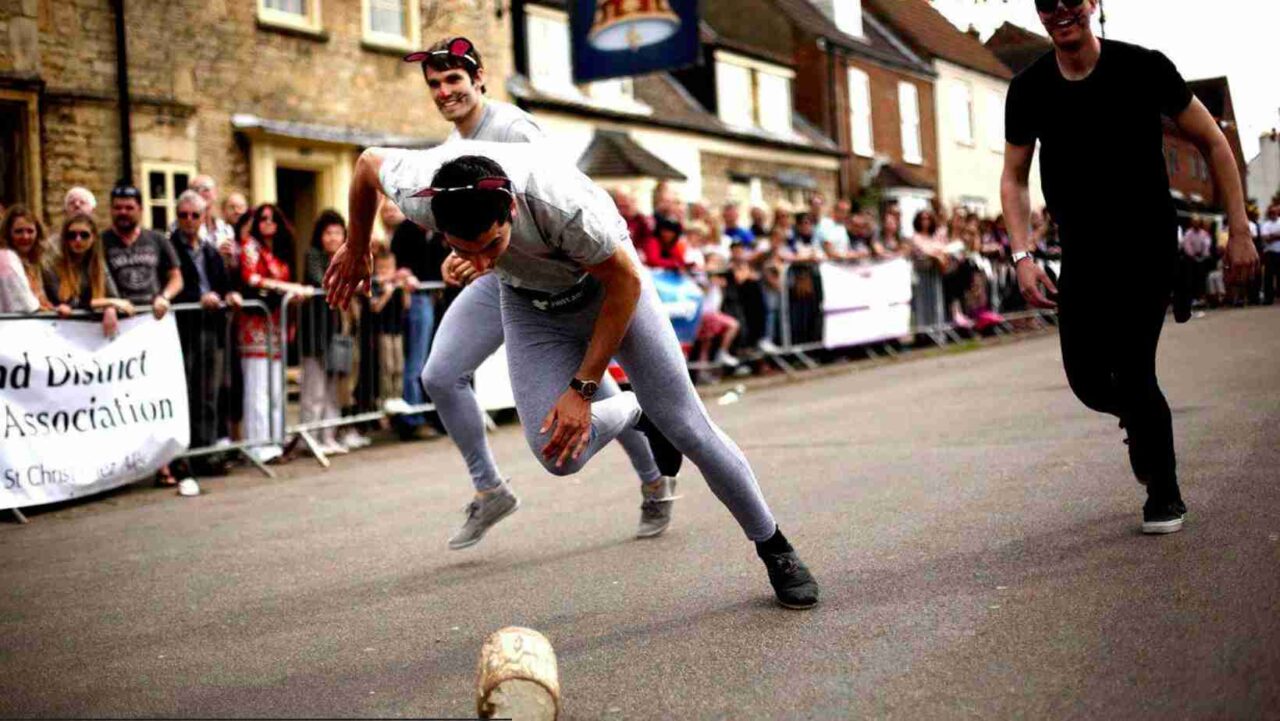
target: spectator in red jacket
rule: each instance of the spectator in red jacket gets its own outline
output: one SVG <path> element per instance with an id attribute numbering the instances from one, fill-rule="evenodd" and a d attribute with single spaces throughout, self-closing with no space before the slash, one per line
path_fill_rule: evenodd
<path id="1" fill-rule="evenodd" d="M 652 268 L 674 270 L 683 270 L 686 266 L 686 247 L 682 238 L 683 228 L 679 221 L 664 217 L 657 217 L 655 235 L 649 238 L 642 247 L 645 263 Z"/>

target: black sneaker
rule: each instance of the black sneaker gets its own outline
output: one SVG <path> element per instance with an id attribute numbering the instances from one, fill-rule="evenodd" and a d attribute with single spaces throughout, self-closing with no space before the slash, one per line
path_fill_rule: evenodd
<path id="1" fill-rule="evenodd" d="M 1181 531 L 1187 510 L 1185 504 L 1180 500 L 1171 501 L 1150 499 L 1144 506 L 1142 532 L 1146 534 L 1168 534 Z"/>
<path id="2" fill-rule="evenodd" d="M 678 476 L 684 457 L 656 427 L 642 411 L 640 419 L 635 427 L 647 436 L 658 470 L 662 475 L 673 478 Z"/>
<path id="3" fill-rule="evenodd" d="M 800 610 L 809 609 L 816 605 L 819 599 L 819 588 L 817 582 L 794 550 L 780 553 L 759 553 L 760 558 L 765 564 L 770 582 L 773 587 L 779 604 L 786 608 Z"/>
<path id="4" fill-rule="evenodd" d="M 1181 282 L 1175 282 L 1172 298 L 1173 315 L 1176 323 L 1182 324 L 1188 322 L 1191 317 L 1191 308 L 1192 302 L 1191 291 Z"/>

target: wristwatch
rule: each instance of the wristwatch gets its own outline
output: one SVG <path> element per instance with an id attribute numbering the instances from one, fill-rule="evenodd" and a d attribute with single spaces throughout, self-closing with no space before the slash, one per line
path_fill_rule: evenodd
<path id="1" fill-rule="evenodd" d="M 596 381 L 586 380 L 582 380 L 575 377 L 569 382 L 569 387 L 577 392 L 584 400 L 591 401 L 597 393 L 599 389 L 599 385 Z"/>
<path id="2" fill-rule="evenodd" d="M 1011 253 L 1011 257 L 1012 265 L 1016 267 L 1021 261 L 1032 257 L 1032 253 L 1025 251 Z"/>

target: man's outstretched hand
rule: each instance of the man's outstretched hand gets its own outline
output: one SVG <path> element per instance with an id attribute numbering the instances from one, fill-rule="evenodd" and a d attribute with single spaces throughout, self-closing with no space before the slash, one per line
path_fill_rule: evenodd
<path id="1" fill-rule="evenodd" d="M 1046 295 L 1045 291 L 1056 295 L 1057 288 L 1044 270 L 1035 262 L 1024 261 L 1017 264 L 1016 271 L 1021 293 L 1026 301 L 1035 308 L 1048 309 L 1056 308 L 1057 304 Z"/>
<path id="2" fill-rule="evenodd" d="M 368 293 L 372 272 L 372 258 L 367 250 L 363 253 L 354 250 L 349 243 L 344 243 L 334 255 L 324 276 L 323 285 L 329 307 L 337 309 L 346 309 L 352 297 L 358 293 Z"/>

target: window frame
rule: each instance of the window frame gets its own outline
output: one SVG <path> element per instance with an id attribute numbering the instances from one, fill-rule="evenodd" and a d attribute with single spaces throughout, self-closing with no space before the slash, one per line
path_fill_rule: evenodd
<path id="1" fill-rule="evenodd" d="M 731 127 L 746 129 L 757 129 L 771 134 L 783 136 L 794 133 L 794 90 L 791 86 L 796 76 L 795 71 L 788 67 L 765 62 L 717 48 L 712 56 L 715 67 L 715 89 L 717 104 L 717 115 L 720 120 Z M 726 118 L 722 93 L 721 66 L 745 70 L 748 75 L 748 84 L 749 124 L 744 124 Z M 782 80 L 786 84 L 787 99 L 786 128 L 783 132 L 763 126 L 760 110 L 760 82 L 758 77 L 762 74 Z"/>
<path id="2" fill-rule="evenodd" d="M 419 49 L 421 39 L 420 2 L 416 0 L 400 0 L 404 7 L 405 36 L 375 31 L 372 26 L 372 0 L 361 0 L 362 36 L 362 44 L 376 48 L 399 51 L 411 51 Z"/>
<path id="3" fill-rule="evenodd" d="M 875 153 L 874 126 L 874 120 L 872 116 L 870 77 L 866 72 L 859 68 L 848 66 L 846 77 L 850 123 L 850 148 L 852 152 L 860 157 L 873 158 Z M 860 90 L 865 90 L 866 107 L 855 113 L 855 109 L 860 104 L 855 104 L 854 81 L 857 76 Z M 857 129 L 861 125 L 865 130 L 865 145 L 860 144 Z M 864 116 L 866 122 L 862 122 Z"/>
<path id="4" fill-rule="evenodd" d="M 174 175 L 186 174 L 189 181 L 198 174 L 196 165 L 188 163 L 162 162 L 145 161 L 141 165 L 141 180 L 143 226 L 159 232 L 167 233 L 169 227 L 176 218 L 177 197 L 187 188 L 175 188 Z M 151 196 L 150 174 L 158 172 L 164 174 L 166 188 L 169 198 L 157 199 Z M 159 229 L 151 225 L 153 207 L 164 207 L 166 212 L 166 224 Z"/>
<path id="5" fill-rule="evenodd" d="M 920 95 L 919 88 L 913 83 L 906 81 L 898 81 L 898 108 L 903 162 L 914 165 L 924 165 L 923 151 L 922 116 L 920 105 Z M 914 117 L 911 125 L 908 124 L 908 118 L 904 111 L 905 92 L 909 90 L 914 102 Z M 908 144 L 908 127 L 915 129 L 913 134 L 915 153 L 909 153 Z"/>
<path id="6" fill-rule="evenodd" d="M 538 90 L 554 94 L 582 95 L 573 81 L 572 58 L 572 38 L 568 14 L 563 11 L 537 5 L 526 5 L 525 10 L 526 15 L 525 32 L 525 43 L 526 59 L 530 72 L 529 82 Z M 530 30 L 536 21 L 544 22 L 553 22 L 563 26 L 566 40 L 563 61 L 563 68 L 547 64 L 546 53 L 539 57 L 539 62 L 533 62 L 535 47 L 534 38 Z M 533 69 L 555 67 L 559 76 L 563 70 L 563 78 L 558 77 L 540 82 Z"/>
<path id="7" fill-rule="evenodd" d="M 988 88 L 982 93 L 987 105 L 983 114 L 986 142 L 989 150 L 996 153 L 1003 154 L 1005 147 L 1004 120 L 1004 109 L 1005 99 L 998 91 Z"/>
<path id="8" fill-rule="evenodd" d="M 293 31 L 316 36 L 322 36 L 324 32 L 320 0 L 302 0 L 306 13 L 302 16 L 268 7 L 267 0 L 257 0 L 257 19 L 260 24 L 271 27 Z"/>

